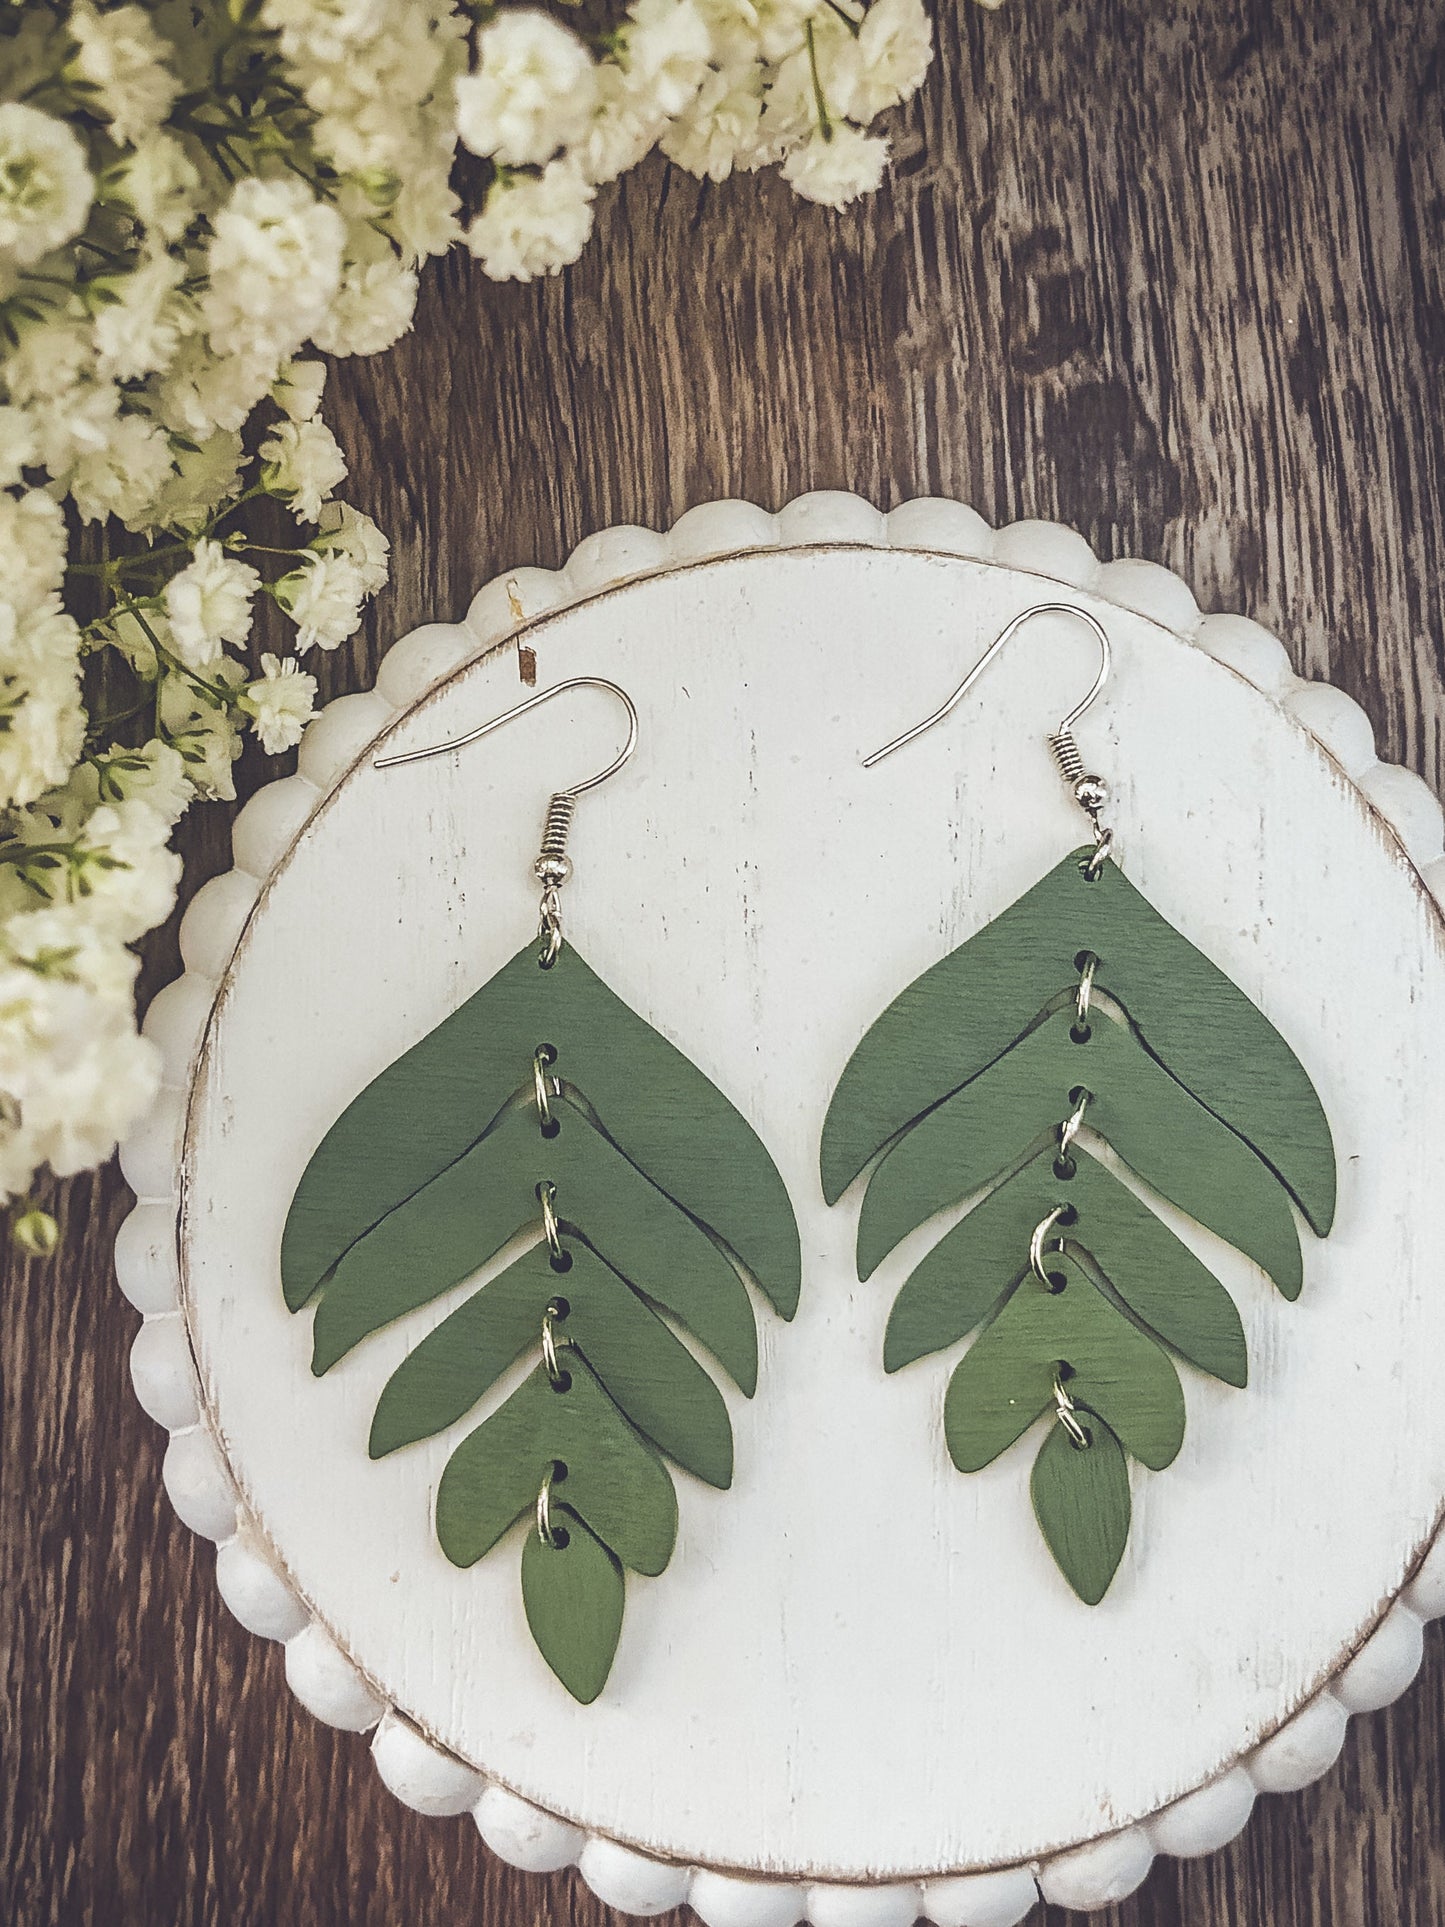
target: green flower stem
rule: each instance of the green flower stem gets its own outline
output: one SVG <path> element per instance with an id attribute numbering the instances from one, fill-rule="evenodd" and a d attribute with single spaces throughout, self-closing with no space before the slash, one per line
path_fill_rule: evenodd
<path id="1" fill-rule="evenodd" d="M 151 686 L 147 685 L 146 694 L 138 701 L 126 707 L 91 720 L 86 739 L 87 751 L 97 747 L 104 738 L 151 707 L 153 700 Z"/>
<path id="2" fill-rule="evenodd" d="M 106 613 L 83 626 L 81 632 L 83 637 L 89 637 L 102 628 L 119 614 L 128 613 L 139 615 L 143 609 L 151 607 L 155 598 L 138 600 L 132 598 L 115 601 Z"/>
<path id="3" fill-rule="evenodd" d="M 833 127 L 821 83 L 817 60 L 816 38 L 813 20 L 809 20 L 806 30 L 806 38 L 813 91 L 820 133 L 825 143 L 833 138 Z"/>
<path id="4" fill-rule="evenodd" d="M 156 639 L 141 617 L 137 615 L 155 648 L 159 659 L 174 673 L 182 675 L 195 686 L 209 695 L 220 706 L 228 709 L 235 706 L 239 691 L 222 684 L 216 684 L 189 667 Z"/>

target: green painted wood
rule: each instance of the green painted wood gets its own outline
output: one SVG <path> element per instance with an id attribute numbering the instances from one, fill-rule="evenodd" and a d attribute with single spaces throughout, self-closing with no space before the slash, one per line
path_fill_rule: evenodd
<path id="1" fill-rule="evenodd" d="M 725 1403 L 706 1372 L 657 1314 L 664 1309 L 706 1346 L 748 1396 L 757 1386 L 757 1336 L 745 1271 L 787 1318 L 795 1311 L 801 1270 L 796 1226 L 781 1178 L 751 1127 L 695 1067 L 615 997 L 570 948 L 545 970 L 531 941 L 489 984 L 373 1082 L 338 1119 L 302 1174 L 282 1238 L 283 1290 L 293 1311 L 315 1300 L 312 1371 L 323 1375 L 370 1334 L 463 1284 L 520 1232 L 543 1229 L 538 1187 L 549 1183 L 566 1243 L 561 1267 L 540 1244 L 453 1310 L 391 1376 L 376 1407 L 369 1446 L 376 1458 L 456 1423 L 539 1338 L 548 1301 L 567 1301 L 557 1323 L 573 1383 L 562 1393 L 538 1372 L 457 1447 L 439 1483 L 435 1525 L 445 1552 L 470 1565 L 529 1507 L 554 1460 L 571 1510 L 587 1524 L 570 1552 L 524 1552 L 524 1592 L 549 1664 L 584 1699 L 601 1689 L 621 1625 L 622 1591 L 607 1578 L 611 1556 L 643 1573 L 662 1570 L 676 1535 L 676 1501 L 670 1476 L 651 1444 L 717 1487 L 732 1482 L 732 1434 Z M 560 1088 L 545 1126 L 533 1101 L 533 1056 L 543 1045 Z M 570 1599 L 582 1617 L 569 1633 L 564 1624 Z"/>
<path id="2" fill-rule="evenodd" d="M 542 1225 L 536 1185 L 548 1179 L 557 1185 L 556 1210 L 610 1265 L 678 1319 L 714 1355 L 748 1396 L 756 1387 L 757 1343 L 753 1308 L 745 1285 L 723 1251 L 567 1100 L 553 1099 L 556 1136 L 544 1138 L 531 1102 L 512 1105 L 484 1138 L 349 1247 L 321 1292 L 315 1316 L 313 1370 L 322 1374 L 372 1332 L 464 1281 L 522 1229 Z"/>
<path id="3" fill-rule="evenodd" d="M 990 1182 L 1071 1113 L 1073 1089 L 1083 1086 L 1094 1094 L 1085 1120 L 1147 1184 L 1260 1264 L 1287 1298 L 1297 1297 L 1303 1278 L 1299 1238 L 1286 1193 L 1271 1170 L 1250 1147 L 1163 1069 L 1128 1026 L 1096 1013 L 1086 1042 L 1073 1041 L 1073 1007 L 1050 1016 L 916 1123 L 877 1163 L 865 1193 L 858 1233 L 859 1275 L 865 1279 L 901 1239 L 934 1213 Z"/>
<path id="4" fill-rule="evenodd" d="M 1043 1413 L 1054 1408 L 1053 1378 L 1062 1365 L 1069 1394 L 1104 1418 L 1128 1452 L 1157 1471 L 1172 1463 L 1182 1442 L 1185 1419 L 1183 1395 L 1175 1365 L 1161 1346 L 1110 1303 L 1072 1257 L 1058 1258 L 1064 1288 L 1051 1292 L 1030 1276 L 1023 1281 L 961 1359 L 950 1380 L 945 1397 L 944 1428 L 949 1454 L 960 1471 L 978 1471 L 1014 1444 Z"/>
<path id="5" fill-rule="evenodd" d="M 582 1519 L 628 1570 L 655 1576 L 667 1566 L 676 1537 L 677 1511 L 673 1483 L 662 1460 L 615 1406 L 583 1360 L 568 1359 L 569 1389 L 557 1390 L 540 1367 L 457 1447 L 442 1474 L 436 1500 L 436 1532 L 445 1554 L 458 1566 L 470 1566 L 490 1550 L 519 1517 L 532 1510 L 547 1472 L 555 1464 L 566 1468 L 555 1477 L 555 1499 Z"/>
<path id="6" fill-rule="evenodd" d="M 521 1581 L 525 1612 L 534 1640 L 551 1669 L 574 1698 L 587 1705 L 597 1698 L 607 1680 L 620 1636 L 625 1596 L 623 1572 L 616 1558 L 577 1515 L 559 1505 L 555 1513 L 554 1537 L 566 1542 L 550 1547 L 533 1528 L 524 1544 L 521 1561 Z"/>
<path id="7" fill-rule="evenodd" d="M 559 1344 L 580 1353 L 621 1411 L 672 1460 L 715 1487 L 727 1488 L 732 1477 L 732 1435 L 726 1405 L 705 1370 L 638 1293 L 584 1243 L 566 1239 L 567 1270 L 555 1271 L 546 1244 L 533 1248 L 458 1307 L 408 1355 L 383 1388 L 371 1428 L 370 1451 L 374 1459 L 447 1428 L 465 1415 L 519 1356 L 538 1347 L 547 1304 L 561 1297 L 568 1309 L 554 1324 Z"/>
<path id="8" fill-rule="evenodd" d="M 612 1139 L 655 1184 L 727 1245 L 785 1319 L 795 1312 L 800 1280 L 799 1238 L 786 1188 L 763 1144 L 738 1111 L 689 1060 L 610 991 L 569 944 L 549 971 L 539 968 L 536 941 L 529 941 L 506 966 L 446 1020 L 369 1084 L 333 1124 L 303 1174 L 288 1215 L 282 1246 L 283 1284 L 293 1310 L 306 1302 L 348 1247 L 471 1150 L 514 1092 L 530 1090 L 532 1053 L 543 1042 L 557 1048 L 556 1075 L 583 1093 Z"/>
<path id="9" fill-rule="evenodd" d="M 1091 885 L 1080 873 L 1082 850 L 1074 852 L 992 923 L 909 985 L 867 1031 L 841 1076 L 825 1121 L 821 1157 L 823 1188 L 832 1203 L 890 1137 L 976 1075 L 1011 1045 L 1054 999 L 1071 993 L 1078 980 L 1077 955 L 1087 949 L 1099 957 L 1096 985 L 1125 1007 L 1150 1048 L 1197 1100 L 1231 1126 L 1275 1170 L 1319 1235 L 1329 1232 L 1335 1202 L 1335 1158 L 1329 1126 L 1314 1087 L 1288 1044 L 1231 981 L 1155 911 L 1113 863 Z"/>
<path id="10" fill-rule="evenodd" d="M 1031 1478 L 1031 1499 L 1040 1530 L 1066 1580 L 1085 1604 L 1097 1605 L 1108 1590 L 1124 1552 L 1131 1524 L 1131 1500 L 1127 1463 L 1119 1442 L 1097 1414 L 1080 1407 L 1078 1417 L 1092 1440 L 1087 1450 L 1077 1447 L 1058 1423 L 1053 1424 L 1034 1462 Z"/>
<path id="11" fill-rule="evenodd" d="M 1057 1176 L 1054 1148 L 1039 1153 L 982 1200 L 925 1255 L 898 1292 L 885 1334 L 884 1369 L 893 1372 L 922 1356 L 950 1348 L 975 1328 L 1027 1269 L 1029 1243 L 1034 1227 L 1060 1203 L 1074 1209 L 1073 1222 L 1058 1229 L 1078 1258 L 1083 1247 L 1133 1314 L 1175 1351 L 1201 1369 L 1236 1387 L 1247 1383 L 1247 1349 L 1239 1314 L 1228 1292 L 1187 1246 L 1112 1173 L 1089 1156 L 1075 1156 L 1073 1178 Z"/>

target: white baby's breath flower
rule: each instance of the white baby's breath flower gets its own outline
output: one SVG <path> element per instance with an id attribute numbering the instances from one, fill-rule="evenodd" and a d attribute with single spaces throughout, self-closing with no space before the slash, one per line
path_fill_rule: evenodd
<path id="1" fill-rule="evenodd" d="M 336 298 L 328 314 L 313 331 L 314 344 L 324 352 L 340 356 L 376 354 L 391 346 L 412 326 L 418 285 L 416 273 L 405 266 L 390 252 L 381 259 L 367 263 L 352 263 L 345 269 Z"/>
<path id="2" fill-rule="evenodd" d="M 31 597 L 21 606 L 0 598 L 0 805 L 26 805 L 65 780 L 83 745 L 85 720 L 81 699 L 78 626 L 62 609 L 58 594 Z"/>
<path id="3" fill-rule="evenodd" d="M 454 80 L 466 63 L 441 45 L 427 20 L 428 7 L 404 0 L 391 8 L 385 31 L 369 46 L 353 51 L 344 61 L 313 65 L 304 73 L 305 99 L 318 116 L 310 138 L 339 172 L 359 182 L 369 179 L 380 190 L 388 177 L 396 184 L 413 177 L 420 168 L 435 167 L 437 156 L 426 134 L 427 112 L 418 112 L 438 96 L 448 102 L 448 150 L 456 146 Z"/>
<path id="4" fill-rule="evenodd" d="M 58 976 L 85 989 L 102 1003 L 125 1009 L 138 971 L 138 960 L 134 954 L 105 935 L 86 917 L 83 903 L 65 901 L 6 917 L 0 931 L 0 958 L 6 966 L 19 961 L 43 975 Z M 5 1067 L 13 1072 L 15 1062 L 9 1058 Z"/>
<path id="5" fill-rule="evenodd" d="M 298 349 L 325 317 L 339 285 L 346 226 L 335 208 L 317 199 L 305 182 L 294 178 L 270 179 L 243 178 L 235 185 L 226 204 L 213 217 L 213 234 L 207 262 L 210 283 L 200 303 L 213 350 L 222 355 L 247 351 L 271 358 L 273 367 Z"/>
<path id="6" fill-rule="evenodd" d="M 278 754 L 295 746 L 301 739 L 305 725 L 313 718 L 317 679 L 303 670 L 293 657 L 283 661 L 273 654 L 266 653 L 261 656 L 262 676 L 250 684 L 242 702 L 253 718 L 253 728 L 266 754 Z"/>
<path id="7" fill-rule="evenodd" d="M 253 617 L 252 600 L 261 580 L 259 572 L 229 553 L 215 540 L 203 539 L 196 544 L 191 562 L 168 582 L 163 595 L 175 652 L 189 667 L 201 669 L 216 659 L 225 643 L 242 644 L 249 636 Z"/>
<path id="8" fill-rule="evenodd" d="M 760 20 L 758 7 L 753 0 L 693 0 L 707 27 L 711 42 L 711 60 L 718 66 L 738 65 L 748 62 L 759 63 L 761 58 L 758 40 Z"/>
<path id="9" fill-rule="evenodd" d="M 0 104 L 0 260 L 8 255 L 20 267 L 32 266 L 48 253 L 72 240 L 84 227 L 92 202 L 95 184 L 80 142 L 70 128 L 55 118 L 23 102 L 9 101 Z"/>
<path id="10" fill-rule="evenodd" d="M 173 746 L 155 738 L 141 748 L 129 748 L 115 743 L 91 765 L 95 773 L 97 801 L 143 801 L 169 824 L 175 823 L 196 794 L 181 756 Z"/>
<path id="11" fill-rule="evenodd" d="M 129 4 L 98 10 L 87 0 L 74 0 L 67 25 L 77 47 L 71 68 L 88 93 L 98 114 L 110 122 L 112 136 L 117 143 L 125 146 L 156 129 L 168 114 L 181 85 L 164 61 L 167 50 L 141 5 Z"/>
<path id="12" fill-rule="evenodd" d="M 830 19 L 836 20 L 826 0 L 755 0 L 757 23 L 757 43 L 761 55 L 770 62 L 780 62 L 806 46 L 806 32 L 810 22 L 817 28 L 825 26 Z"/>
<path id="13" fill-rule="evenodd" d="M 537 176 L 515 176 L 508 182 L 494 182 L 484 206 L 466 233 L 467 245 L 491 278 L 529 281 L 542 275 L 555 273 L 578 258 L 592 229 L 595 190 L 575 160 L 567 156 L 553 161 Z"/>
<path id="14" fill-rule="evenodd" d="M 859 55 L 856 37 L 840 16 L 829 7 L 805 26 L 805 38 L 777 65 L 767 92 L 763 120 L 764 137 L 778 145 L 779 156 L 795 141 L 820 128 L 825 120 L 848 118 L 838 102 L 855 91 Z M 821 111 L 818 97 L 820 90 L 824 101 Z"/>
<path id="15" fill-rule="evenodd" d="M 759 151 L 759 133 L 763 104 L 761 67 L 755 61 L 723 70 L 711 69 L 698 94 L 662 134 L 661 149 L 670 159 L 694 175 L 720 182 L 727 179 L 735 167 L 749 167 Z"/>
<path id="16" fill-rule="evenodd" d="M 386 583 L 388 576 L 389 541 L 372 518 L 344 502 L 332 501 L 323 506 L 319 519 L 319 531 L 311 546 L 318 552 L 334 551 L 347 555 L 356 567 L 363 594 L 372 596 Z"/>
<path id="17" fill-rule="evenodd" d="M 666 118 L 634 83 L 627 71 L 613 60 L 599 64 L 596 110 L 584 131 L 567 150 L 589 182 L 600 184 L 610 181 L 637 164 L 656 143 L 666 124 Z"/>
<path id="18" fill-rule="evenodd" d="M 327 372 L 324 362 L 308 360 L 293 360 L 283 367 L 271 389 L 272 398 L 291 422 L 297 423 L 311 420 L 315 415 L 323 393 Z"/>
<path id="19" fill-rule="evenodd" d="M 242 751 L 241 735 L 231 716 L 230 701 L 237 700 L 248 675 L 243 666 L 228 656 L 207 670 L 207 682 L 234 693 L 225 704 L 181 674 L 166 675 L 159 684 L 157 710 L 159 723 L 184 763 L 186 775 L 200 797 L 231 801 L 236 797 L 231 767 Z"/>
<path id="20" fill-rule="evenodd" d="M 65 1065 L 50 1062 L 44 1084 L 20 1105 L 21 1125 L 32 1157 L 60 1177 L 70 1176 L 104 1161 L 153 1102 L 160 1083 L 161 1063 L 158 1047 L 134 1031 L 132 1023 L 116 1020 L 105 1038 L 84 1051 L 68 1051 Z"/>
<path id="21" fill-rule="evenodd" d="M 360 44 L 370 40 L 387 22 L 388 0 L 262 0 L 260 14 L 266 26 L 279 34 L 283 50 L 290 61 L 328 64 L 341 61 Z"/>
<path id="22" fill-rule="evenodd" d="M 142 520 L 146 527 L 191 530 L 205 524 L 226 499 L 234 494 L 243 453 L 241 437 L 233 431 L 217 430 L 195 446 L 173 445 L 173 473 L 156 494 Z M 127 516 L 127 527 L 141 526 L 136 518 Z"/>
<path id="23" fill-rule="evenodd" d="M 0 1190 L 9 1196 L 26 1190 L 34 1167 L 47 1162 L 57 1175 L 68 1175 L 104 1158 L 153 1098 L 159 1082 L 159 1053 L 135 1033 L 132 992 L 137 960 L 116 938 L 97 929 L 83 902 L 65 902 L 9 915 L 0 928 L 0 1089 L 5 1099 L 0 1134 Z"/>
<path id="24" fill-rule="evenodd" d="M 67 486 L 78 464 L 86 457 L 102 458 L 116 434 L 121 400 L 120 388 L 113 382 L 81 379 L 64 392 L 31 404 L 38 467 L 48 470 L 52 479 Z"/>
<path id="25" fill-rule="evenodd" d="M 428 257 L 445 253 L 461 235 L 457 215 L 460 204 L 449 183 L 455 145 L 451 137 L 430 145 L 423 158 L 410 163 L 382 225 L 396 242 L 408 264 L 416 265 Z"/>
<path id="26" fill-rule="evenodd" d="M 122 516 L 129 522 L 143 518 L 173 472 L 168 436 L 155 423 L 140 414 L 126 414 L 115 417 L 101 447 L 78 458 L 67 479 L 72 499 L 82 521 L 102 521 L 111 516 Z"/>
<path id="27" fill-rule="evenodd" d="M 106 176 L 108 189 L 132 209 L 147 235 L 167 244 L 178 242 L 198 215 L 201 192 L 201 177 L 179 139 L 164 130 L 147 134 Z"/>
<path id="28" fill-rule="evenodd" d="M 323 501 L 346 476 L 347 462 L 328 426 L 317 416 L 304 421 L 281 423 L 261 446 L 262 478 L 268 489 L 290 500 L 292 511 L 298 520 L 315 521 Z"/>
<path id="29" fill-rule="evenodd" d="M 170 826 L 165 816 L 139 799 L 104 804 L 89 815 L 75 844 L 81 859 L 80 880 L 68 887 L 84 899 L 89 920 L 95 928 L 128 944 L 165 920 L 173 906 L 181 872 L 181 858 L 167 847 Z"/>
<path id="30" fill-rule="evenodd" d="M 189 304 L 176 294 L 187 272 L 182 259 L 164 252 L 140 258 L 129 273 L 107 278 L 102 285 L 110 297 L 99 306 L 93 331 L 101 373 L 110 379 L 127 380 L 146 377 L 169 365 L 183 333 L 193 324 Z"/>
<path id="31" fill-rule="evenodd" d="M 584 131 L 594 109 L 597 82 L 594 62 L 580 39 L 560 22 L 532 9 L 508 8 L 499 13 L 477 36 L 478 70 L 456 82 L 457 124 L 461 141 L 475 154 L 493 157 L 508 167 L 542 163 Z"/>
<path id="32" fill-rule="evenodd" d="M 879 188 L 887 158 L 888 144 L 884 137 L 866 135 L 862 130 L 847 123 L 834 122 L 827 137 L 820 128 L 789 153 L 782 166 L 783 176 L 802 198 L 836 208 Z"/>
<path id="33" fill-rule="evenodd" d="M 154 387 L 154 405 L 159 419 L 172 431 L 199 442 L 217 430 L 240 431 L 255 407 L 269 391 L 277 373 L 276 355 L 266 350 L 215 354 L 203 336 L 194 335 L 184 338 L 174 361 Z"/>
<path id="34" fill-rule="evenodd" d="M 862 22 L 855 45 L 856 59 L 850 64 L 846 83 L 829 93 L 829 106 L 842 116 L 865 125 L 889 107 L 918 91 L 932 57 L 932 25 L 921 0 L 873 0 Z"/>
<path id="35" fill-rule="evenodd" d="M 4 357 L 3 378 L 11 402 L 27 406 L 46 401 L 67 401 L 92 368 L 95 353 L 92 329 L 85 321 L 73 316 L 56 317 L 52 315 L 19 327 L 16 340 Z M 5 218 L 0 206 L 0 227 Z"/>
<path id="36" fill-rule="evenodd" d="M 0 602 L 22 615 L 39 606 L 42 600 L 60 587 L 66 556 L 66 538 L 63 514 L 58 504 L 38 488 L 17 496 L 0 492 L 0 555 L 3 559 L 3 571 L 0 575 Z"/>
<path id="37" fill-rule="evenodd" d="M 679 114 L 695 96 L 707 72 L 713 42 L 706 22 L 694 0 L 632 0 L 623 34 L 625 64 L 634 86 L 667 118 Z"/>
<path id="38" fill-rule="evenodd" d="M 35 464 L 38 458 L 38 443 L 34 420 L 25 408 L 7 404 L 0 406 L 0 490 L 7 490 L 20 484 L 24 469 Z"/>
<path id="39" fill-rule="evenodd" d="M 300 567 L 275 583 L 272 594 L 297 625 L 297 650 L 301 653 L 315 646 L 330 651 L 352 636 L 360 625 L 362 606 L 366 593 L 362 568 L 344 550 L 312 550 L 300 558 Z"/>

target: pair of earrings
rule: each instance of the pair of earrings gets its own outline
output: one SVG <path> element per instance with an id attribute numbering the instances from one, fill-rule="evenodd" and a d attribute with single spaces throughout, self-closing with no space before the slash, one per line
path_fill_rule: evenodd
<path id="1" fill-rule="evenodd" d="M 452 1427 L 528 1354 L 536 1367 L 453 1451 L 438 1486 L 434 1525 L 447 1558 L 469 1567 L 527 1515 L 520 1580 L 532 1637 L 563 1685 L 584 1703 L 602 1690 L 621 1634 L 625 1572 L 660 1574 L 676 1541 L 677 1503 L 668 1461 L 721 1489 L 732 1482 L 731 1422 L 715 1381 L 671 1326 L 682 1326 L 746 1396 L 756 1388 L 757 1341 L 749 1279 L 785 1320 L 795 1313 L 802 1275 L 798 1230 L 784 1182 L 753 1129 L 700 1071 L 610 991 L 563 936 L 559 894 L 571 871 L 565 844 L 579 797 L 620 770 L 637 744 L 637 710 L 617 683 L 584 675 L 558 683 L 452 742 L 377 758 L 384 768 L 463 748 L 569 689 L 601 688 L 625 708 L 628 737 L 606 769 L 550 799 L 535 874 L 542 890 L 539 931 L 490 982 L 368 1086 L 333 1125 L 306 1168 L 286 1221 L 280 1267 L 289 1308 L 315 1303 L 313 1372 L 325 1373 L 371 1333 L 456 1288 L 525 1234 L 529 1246 L 448 1314 L 390 1376 L 371 1422 L 373 1458 Z M 981 1470 L 1047 1417 L 1030 1479 L 1034 1515 L 1059 1568 L 1082 1601 L 1098 1603 L 1116 1572 L 1130 1529 L 1129 1457 L 1163 1470 L 1181 1448 L 1185 1415 L 1177 1358 L 1234 1387 L 1247 1382 L 1246 1338 L 1230 1293 L 1153 1208 L 1161 1198 L 1253 1260 L 1291 1300 L 1303 1284 L 1298 1213 L 1322 1237 L 1334 1216 L 1335 1160 L 1327 1118 L 1306 1072 L 1263 1014 L 1124 879 L 1104 820 L 1108 787 L 1086 770 L 1072 731 L 1110 672 L 1109 636 L 1092 614 L 1068 604 L 1040 604 L 1017 615 L 939 709 L 865 760 L 870 767 L 945 719 L 1026 620 L 1057 612 L 1086 622 L 1102 652 L 1095 684 L 1048 741 L 1093 834 L 1007 911 L 907 987 L 864 1034 L 835 1087 L 821 1134 L 821 1185 L 831 1205 L 866 1171 L 857 1235 L 858 1277 L 865 1280 L 911 1231 L 953 1206 L 976 1200 L 902 1282 L 886 1327 L 887 1372 L 979 1333 L 950 1376 L 942 1420 L 948 1452 L 961 1472 Z"/>

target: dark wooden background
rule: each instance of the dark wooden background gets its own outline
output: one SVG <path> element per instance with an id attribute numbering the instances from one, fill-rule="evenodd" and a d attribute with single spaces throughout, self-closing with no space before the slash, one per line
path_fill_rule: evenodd
<path id="1" fill-rule="evenodd" d="M 396 576 L 357 646 L 322 663 L 323 695 L 363 686 L 388 640 L 424 619 L 455 618 L 488 575 L 520 561 L 556 565 L 588 531 L 628 519 L 661 527 L 696 501 L 736 493 L 774 507 L 808 487 L 850 487 L 887 507 L 918 492 L 956 493 L 997 521 L 1042 515 L 1078 525 L 1106 557 L 1142 554 L 1181 570 L 1206 608 L 1249 611 L 1284 637 L 1299 667 L 1345 686 L 1373 716 L 1382 750 L 1440 784 L 1445 435 L 1442 417 L 1445 3 L 1200 0 L 1012 0 L 999 15 L 940 0 L 940 55 L 921 98 L 896 119 L 897 163 L 884 193 L 840 217 L 803 206 L 772 178 L 705 187 L 653 163 L 603 198 L 597 238 L 575 271 L 539 287 L 495 287 L 457 258 L 428 278 L 415 334 L 387 358 L 337 367 L 330 409 L 353 463 L 352 495 L 392 533 Z M 597 1927 L 614 1919 L 571 1875 L 529 1879 L 489 1857 L 469 1820 L 422 1821 L 383 1792 L 361 1740 L 320 1727 L 288 1697 L 279 1651 L 242 1633 L 217 1600 L 211 1549 L 178 1527 L 160 1490 L 162 1437 L 132 1402 L 126 1356 L 137 1319 L 112 1285 L 109 1248 L 128 1199 L 113 1169 L 68 1187 L 69 1242 L 53 1264 L 13 1265 L 0 1293 L 4 1457 L 0 1469 L 0 1917 L 4 1922 L 329 1927 L 408 1922 Z M 1437 1927 L 1445 1918 L 1445 1648 L 1431 1635 L 1422 1679 L 1399 1707 L 1352 1724 L 1341 1767 L 1304 1795 L 1263 1800 L 1243 1839 L 1205 1863 L 1162 1863 L 1107 1927 Z M 208 806 L 183 824 L 189 889 L 227 864 L 227 812 Z M 153 990 L 177 969 L 173 927 L 149 945 L 145 982 Z M 258 758 L 243 765 L 244 791 L 276 771 Z M 1068 1769 L 1040 1745 L 1040 1773 Z"/>

